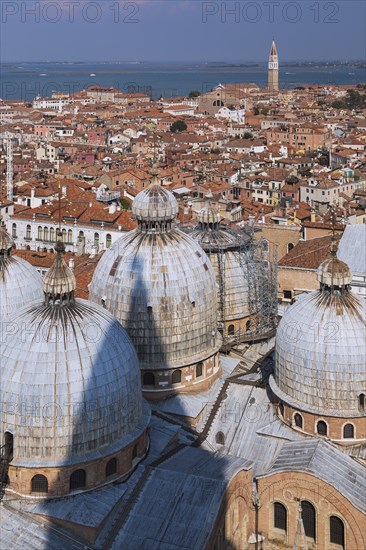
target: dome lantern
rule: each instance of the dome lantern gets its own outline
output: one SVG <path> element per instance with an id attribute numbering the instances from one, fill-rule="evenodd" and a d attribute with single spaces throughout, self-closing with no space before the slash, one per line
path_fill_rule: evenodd
<path id="1" fill-rule="evenodd" d="M 173 194 L 161 186 L 158 180 L 158 175 L 155 167 L 152 171 L 152 179 L 149 186 L 138 194 L 132 204 L 132 211 L 138 223 L 138 227 L 140 231 L 151 233 L 163 233 L 171 230 L 173 221 L 178 214 L 179 210 L 178 203 Z"/>
<path id="2" fill-rule="evenodd" d="M 206 205 L 199 211 L 198 216 L 199 225 L 200 229 L 207 230 L 215 230 L 219 229 L 220 221 L 221 221 L 221 217 L 217 209 L 212 205 L 212 201 L 213 195 L 210 189 L 206 195 L 206 197 L 208 200 Z"/>
<path id="3" fill-rule="evenodd" d="M 61 304 L 74 302 L 74 293 L 76 286 L 76 281 L 73 273 L 66 263 L 64 258 L 65 246 L 61 241 L 58 241 L 55 246 L 55 250 L 57 254 L 54 263 L 44 277 L 43 288 L 46 305 L 53 304 Z"/>
<path id="4" fill-rule="evenodd" d="M 352 280 L 352 274 L 347 264 L 337 258 L 337 249 L 334 241 L 332 245 L 330 258 L 326 259 L 319 267 L 317 273 L 317 278 L 320 284 L 320 289 L 323 291 L 327 291 L 332 293 L 335 291 L 343 292 L 348 290 Z"/>

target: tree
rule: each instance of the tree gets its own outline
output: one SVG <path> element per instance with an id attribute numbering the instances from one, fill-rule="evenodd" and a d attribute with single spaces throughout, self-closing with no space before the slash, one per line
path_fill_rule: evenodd
<path id="1" fill-rule="evenodd" d="M 245 140 L 246 139 L 251 139 L 253 136 L 254 135 L 250 132 L 245 132 L 243 136 Z"/>
<path id="2" fill-rule="evenodd" d="M 256 106 L 255 105 L 253 109 L 253 113 L 255 116 L 259 115 L 260 111 L 258 107 Z"/>
<path id="3" fill-rule="evenodd" d="M 261 110 L 261 114 L 265 116 L 268 114 L 269 110 L 269 108 L 265 107 Z"/>
<path id="4" fill-rule="evenodd" d="M 129 201 L 126 198 L 122 197 L 120 199 L 121 208 L 122 206 L 123 210 L 129 210 L 131 209 L 131 205 Z"/>
<path id="5" fill-rule="evenodd" d="M 201 92 L 197 90 L 192 90 L 191 92 L 190 90 L 188 97 L 191 98 L 195 98 L 200 96 L 201 94 Z"/>
<path id="6" fill-rule="evenodd" d="M 187 128 L 187 127 L 186 123 L 182 120 L 177 120 L 170 126 L 170 130 L 172 133 L 176 133 L 185 131 Z"/>

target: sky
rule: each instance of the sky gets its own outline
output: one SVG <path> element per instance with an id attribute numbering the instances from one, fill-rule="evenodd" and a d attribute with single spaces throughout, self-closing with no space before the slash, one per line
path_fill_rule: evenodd
<path id="1" fill-rule="evenodd" d="M 183 61 L 229 61 L 246 63 L 267 60 L 271 39 L 275 38 L 281 60 L 365 60 L 365 2 L 361 0 L 302 0 L 292 1 L 288 0 L 229 1 L 223 2 L 192 0 L 134 0 L 130 1 L 114 0 L 1 0 L 1 19 L 0 62 L 27 61 Z"/>

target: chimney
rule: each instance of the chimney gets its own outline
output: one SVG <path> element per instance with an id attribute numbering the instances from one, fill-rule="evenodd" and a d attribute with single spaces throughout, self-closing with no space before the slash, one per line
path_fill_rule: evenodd
<path id="1" fill-rule="evenodd" d="M 112 202 L 109 206 L 109 214 L 114 214 L 116 211 L 117 207 L 115 202 Z"/>
<path id="2" fill-rule="evenodd" d="M 72 256 L 69 260 L 68 265 L 72 272 L 73 270 L 74 272 L 75 262 L 74 257 L 73 259 Z"/>
<path id="3" fill-rule="evenodd" d="M 79 256 L 83 255 L 85 252 L 85 237 L 83 236 L 79 237 L 78 236 L 77 245 L 77 250 L 76 255 Z"/>
<path id="4" fill-rule="evenodd" d="M 312 210 L 311 213 L 311 221 L 312 223 L 316 221 L 316 215 L 314 210 Z"/>
<path id="5" fill-rule="evenodd" d="M 96 245 L 92 245 L 91 247 L 91 251 L 89 257 L 91 258 L 95 258 L 97 254 L 98 248 Z"/>

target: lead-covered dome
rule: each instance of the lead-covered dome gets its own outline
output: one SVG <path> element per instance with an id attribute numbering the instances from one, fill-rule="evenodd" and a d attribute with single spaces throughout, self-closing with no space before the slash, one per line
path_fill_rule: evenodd
<path id="1" fill-rule="evenodd" d="M 353 417 L 365 415 L 360 405 L 360 396 L 366 392 L 366 374 L 365 363 L 366 341 L 366 329 L 365 306 L 348 288 L 351 278 L 349 267 L 333 255 L 319 267 L 318 275 L 321 286 L 320 290 L 300 297 L 285 313 L 277 329 L 276 346 L 275 376 L 271 381 L 272 390 L 281 399 L 298 409 L 321 415 L 344 417 Z"/>
<path id="2" fill-rule="evenodd" d="M 142 368 L 170 368 L 203 359 L 217 349 L 219 344 L 216 323 L 216 284 L 213 268 L 205 253 L 193 239 L 177 230 L 154 235 L 136 230 L 129 233 L 122 237 L 109 249 L 105 251 L 95 271 L 90 288 L 90 299 L 98 304 L 103 303 L 127 330 L 137 351 Z"/>
<path id="3" fill-rule="evenodd" d="M 14 241 L 6 231 L 4 226 L 0 225 L 0 319 L 4 319 L 13 313 L 17 312 L 21 307 L 38 303 L 43 297 L 42 284 L 42 280 L 41 276 L 33 266 L 24 260 L 11 254 Z"/>
<path id="4" fill-rule="evenodd" d="M 138 229 L 123 236 L 109 249 L 105 252 L 96 269 L 90 288 L 90 299 L 105 306 L 125 327 L 137 351 L 142 371 L 155 370 L 161 378 L 160 389 L 165 390 L 173 383 L 169 377 L 164 379 L 163 369 L 174 369 L 204 361 L 216 354 L 220 346 L 220 339 L 216 324 L 216 283 L 213 268 L 204 251 L 192 238 L 171 226 L 171 222 L 177 213 L 176 201 L 170 192 L 160 188 L 159 184 L 153 181 L 149 188 L 138 195 L 133 204 L 133 211 L 138 219 Z M 177 384 L 194 383 L 194 376 L 190 371 L 173 377 Z M 206 366 L 209 376 L 219 369 L 212 363 L 199 368 L 201 382 L 206 376 Z M 149 378 L 149 386 L 155 386 L 155 375 Z"/>
<path id="5" fill-rule="evenodd" d="M 48 297 L 45 285 L 45 303 L 25 308 L 5 322 L 10 324 L 1 341 L 1 433 L 13 433 L 14 443 L 12 467 L 32 468 L 65 466 L 98 460 L 131 445 L 146 429 L 149 417 L 147 405 L 143 406 L 138 359 L 132 344 L 124 329 L 112 315 L 102 307 L 84 300 L 74 300 L 71 287 Z M 60 255 L 56 262 L 63 263 L 63 272 L 69 270 Z"/>

